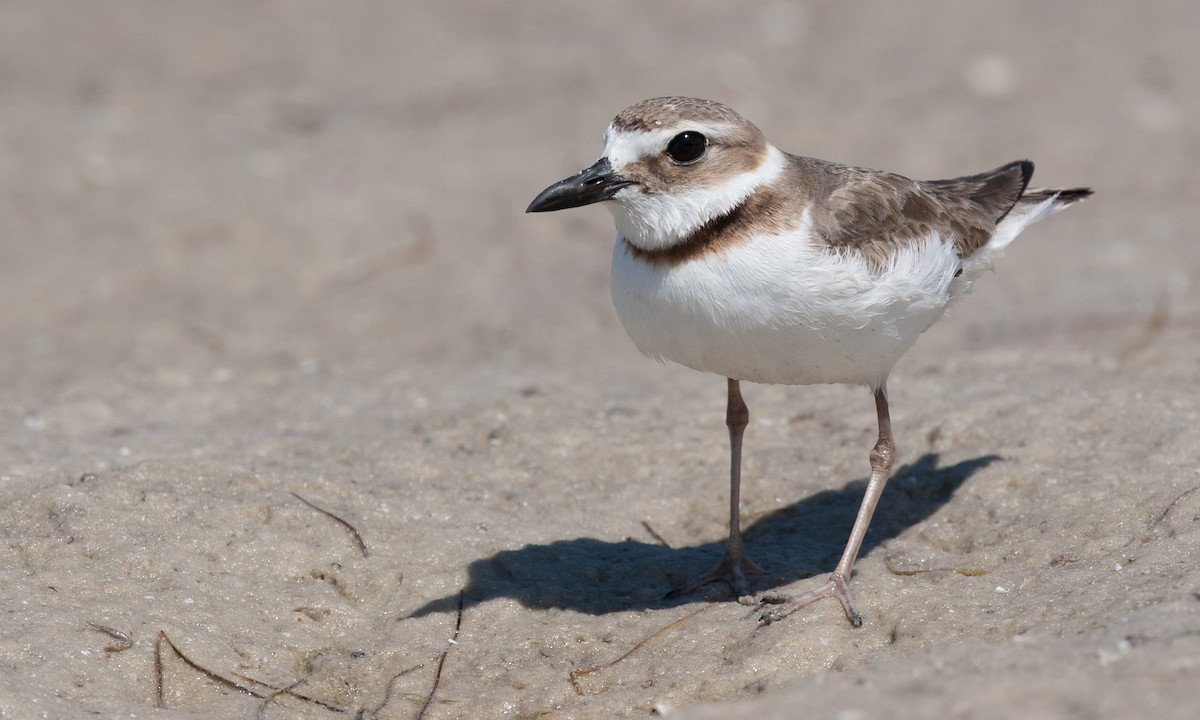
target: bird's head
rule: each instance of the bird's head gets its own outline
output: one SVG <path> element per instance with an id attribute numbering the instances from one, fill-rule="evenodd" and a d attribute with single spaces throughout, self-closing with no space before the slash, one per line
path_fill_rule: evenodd
<path id="1" fill-rule="evenodd" d="M 590 167 L 545 189 L 532 202 L 526 212 L 553 211 L 604 202 L 613 214 L 619 234 L 637 248 L 652 252 L 670 248 L 710 221 L 725 214 L 745 200 L 757 187 L 776 178 L 783 168 L 783 157 L 754 125 L 721 103 L 689 98 L 671 97 L 642 101 L 621 112 L 606 129 L 604 155 Z"/>

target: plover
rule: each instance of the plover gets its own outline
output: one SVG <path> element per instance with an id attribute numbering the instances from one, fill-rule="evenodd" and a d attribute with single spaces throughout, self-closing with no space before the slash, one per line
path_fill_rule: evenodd
<path id="1" fill-rule="evenodd" d="M 849 587 L 850 573 L 897 454 L 890 423 L 886 384 L 893 365 L 1025 227 L 1091 194 L 1090 188 L 1029 189 L 1034 164 L 1023 159 L 984 173 L 946 180 L 916 181 L 900 175 L 787 154 L 769 143 L 758 128 L 721 103 L 669 96 L 640 102 L 619 113 L 606 130 L 604 155 L 592 166 L 543 190 L 526 212 L 553 211 L 603 202 L 615 218 L 617 236 L 612 258 L 611 293 L 619 318 L 636 347 L 647 356 L 727 377 L 727 421 L 731 450 L 729 535 L 724 555 L 716 567 L 678 590 L 686 593 L 708 583 L 726 581 L 743 601 L 750 601 L 750 576 L 764 572 L 744 552 L 739 523 L 740 456 L 749 413 L 740 391 L 740 381 L 773 384 L 843 383 L 865 386 L 874 393 L 879 437 L 870 454 L 871 475 L 842 557 L 827 582 L 766 609 L 759 618 L 770 623 L 820 598 L 835 597 L 854 626 L 862 622 Z"/>

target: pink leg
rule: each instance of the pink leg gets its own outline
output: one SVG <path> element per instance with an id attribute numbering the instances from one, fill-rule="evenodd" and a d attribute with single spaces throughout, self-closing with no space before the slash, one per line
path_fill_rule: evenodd
<path id="1" fill-rule="evenodd" d="M 692 592 L 705 585 L 716 582 L 727 582 L 741 601 L 750 602 L 750 584 L 747 576 L 762 574 L 763 570 L 748 557 L 744 549 L 740 529 L 739 507 L 740 503 L 740 467 L 742 440 L 749 418 L 749 411 L 741 395 L 738 380 L 728 379 L 727 425 L 729 430 L 731 450 L 731 478 L 729 536 L 724 556 L 715 568 L 670 594 L 671 598 Z"/>
<path id="2" fill-rule="evenodd" d="M 853 565 L 857 557 L 873 514 L 890 474 L 896 450 L 891 428 L 888 404 L 885 391 L 882 387 L 875 392 L 879 432 L 878 439 L 870 457 L 872 472 L 846 547 L 838 564 L 829 580 L 823 586 L 786 600 L 781 604 L 765 611 L 760 618 L 763 622 L 768 623 L 780 620 L 798 609 L 825 597 L 834 597 L 839 601 L 853 626 L 861 626 L 862 618 L 857 610 L 848 584 L 850 579 Z"/>

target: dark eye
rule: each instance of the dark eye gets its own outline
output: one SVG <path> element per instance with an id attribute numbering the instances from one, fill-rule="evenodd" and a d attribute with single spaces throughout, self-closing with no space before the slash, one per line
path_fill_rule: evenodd
<path id="1" fill-rule="evenodd" d="M 701 133 L 693 131 L 685 131 L 675 136 L 667 146 L 667 153 L 674 162 L 682 164 L 686 164 L 694 162 L 702 156 L 707 146 L 707 139 Z"/>

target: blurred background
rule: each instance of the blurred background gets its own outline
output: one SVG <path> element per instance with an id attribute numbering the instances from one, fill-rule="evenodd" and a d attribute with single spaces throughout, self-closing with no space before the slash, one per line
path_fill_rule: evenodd
<path id="1" fill-rule="evenodd" d="M 562 368 L 574 364 L 638 363 L 606 299 L 611 220 L 601 208 L 529 218 L 522 210 L 538 189 L 596 159 L 610 117 L 635 100 L 665 94 L 696 95 L 729 103 L 788 151 L 930 178 L 980 171 L 1022 156 L 1036 160 L 1035 184 L 1095 186 L 1093 202 L 1026 235 L 1010 252 L 1022 263 L 986 279 L 947 342 L 1091 342 L 1164 306 L 1171 316 L 1196 320 L 1195 169 L 1200 161 L 1197 17 L 1192 3 L 1057 2 L 829 2 L 528 3 L 114 2 L 7 1 L 0 8 L 0 362 L 10 394 L 33 381 L 68 383 L 92 372 L 128 379 L 171 372 L 207 383 L 212 369 L 245 363 L 358 365 L 364 373 L 458 366 Z"/>

